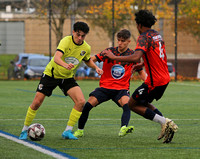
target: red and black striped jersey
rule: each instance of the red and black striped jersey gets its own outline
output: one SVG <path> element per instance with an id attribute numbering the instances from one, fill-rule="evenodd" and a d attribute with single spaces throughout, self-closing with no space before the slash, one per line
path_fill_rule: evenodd
<path id="1" fill-rule="evenodd" d="M 150 87 L 161 86 L 167 84 L 170 80 L 167 63 L 167 58 L 165 50 L 165 45 L 161 35 L 156 31 L 152 29 L 151 29 L 146 32 L 142 33 L 138 38 L 137 41 L 137 45 L 135 49 L 135 50 L 139 50 L 143 51 L 143 55 L 142 58 L 143 58 L 146 71 L 147 75 L 147 80 L 146 78 L 145 83 Z"/>

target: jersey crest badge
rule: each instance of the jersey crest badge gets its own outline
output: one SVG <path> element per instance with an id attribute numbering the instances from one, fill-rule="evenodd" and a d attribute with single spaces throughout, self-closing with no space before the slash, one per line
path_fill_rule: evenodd
<path id="1" fill-rule="evenodd" d="M 79 60 L 77 58 L 73 57 L 66 57 L 65 60 L 65 62 L 69 64 L 70 63 L 75 64 L 73 65 L 78 65 L 79 64 Z"/>
<path id="2" fill-rule="evenodd" d="M 125 72 L 125 68 L 121 65 L 116 65 L 112 66 L 111 70 L 111 74 L 114 79 L 120 79 L 124 76 Z"/>
<path id="3" fill-rule="evenodd" d="M 85 55 L 86 51 L 81 51 L 80 55 L 83 56 Z"/>

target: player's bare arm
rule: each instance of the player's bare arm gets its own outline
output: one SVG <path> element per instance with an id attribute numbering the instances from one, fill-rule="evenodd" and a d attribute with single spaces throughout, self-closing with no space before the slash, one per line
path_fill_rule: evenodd
<path id="1" fill-rule="evenodd" d="M 93 62 L 97 62 L 97 60 L 96 56 L 92 56 L 91 59 Z"/>
<path id="2" fill-rule="evenodd" d="M 116 56 L 109 50 L 104 50 L 102 53 L 103 55 L 113 60 L 119 61 L 130 62 L 130 63 L 135 62 L 135 63 L 140 62 L 140 58 L 141 58 L 143 54 L 144 53 L 140 50 L 135 51 L 135 53 L 131 55 L 127 56 Z"/>
<path id="3" fill-rule="evenodd" d="M 138 63 L 134 65 L 133 65 L 132 69 L 132 73 L 133 73 L 138 70 L 139 70 L 144 66 L 144 62 L 140 62 Z"/>
<path id="4" fill-rule="evenodd" d="M 140 77 L 140 80 L 141 78 L 144 82 L 146 80 L 147 76 L 146 72 L 143 70 L 142 70 L 138 72 Z"/>
<path id="5" fill-rule="evenodd" d="M 71 63 L 68 64 L 64 62 L 61 58 L 63 55 L 63 53 L 59 51 L 56 51 L 54 58 L 54 62 L 63 67 L 69 70 L 70 70 L 75 66 Z"/>
<path id="6" fill-rule="evenodd" d="M 90 57 L 90 60 L 89 61 L 85 61 L 85 64 L 90 67 L 95 69 L 98 74 L 98 75 L 102 75 L 103 74 L 103 70 L 98 67 L 93 61 Z"/>
<path id="7" fill-rule="evenodd" d="M 147 76 L 146 72 L 141 68 L 143 68 L 144 64 L 143 60 L 142 62 L 138 63 L 134 65 L 133 64 L 132 71 L 131 69 L 132 74 L 136 72 L 137 70 L 140 70 L 141 71 L 138 71 L 138 73 L 140 77 L 140 80 L 141 78 L 144 82 L 146 80 Z M 139 69 L 141 69 L 143 70 L 141 70 Z"/>

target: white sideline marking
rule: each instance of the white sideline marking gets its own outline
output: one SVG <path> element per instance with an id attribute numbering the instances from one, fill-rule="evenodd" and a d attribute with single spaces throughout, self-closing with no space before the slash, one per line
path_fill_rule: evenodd
<path id="1" fill-rule="evenodd" d="M 30 141 L 25 141 L 17 139 L 17 138 L 10 135 L 8 135 L 0 131 L 0 136 L 6 138 L 15 142 L 31 148 L 38 151 L 51 156 L 57 159 L 71 159 L 75 157 L 68 157 L 55 152 L 49 148 L 49 151 L 48 148 L 43 148 L 42 144 L 41 147 L 38 143 L 37 145 L 33 143 L 28 142 Z"/>
<path id="2" fill-rule="evenodd" d="M 33 120 L 44 121 L 65 121 L 69 119 L 35 119 Z M 106 118 L 104 119 L 89 119 L 87 120 L 92 120 L 96 121 L 95 120 L 103 121 L 106 120 L 104 121 L 111 120 L 122 120 L 120 119 L 112 119 Z M 198 120 L 196 121 L 200 120 L 200 119 L 171 119 L 174 120 L 179 120 L 183 121 L 181 120 L 189 121 Z M 25 119 L 0 119 L 0 121 L 16 120 L 19 120 L 20 121 Z M 141 119 L 137 118 L 139 119 L 135 118 L 137 119 L 129 119 L 134 121 L 135 120 L 148 120 L 146 119 Z"/>
<path id="3" fill-rule="evenodd" d="M 171 82 L 168 84 L 180 85 L 189 86 L 200 87 L 200 85 L 198 84 L 191 84 L 187 83 L 189 84 L 185 83 L 181 83 Z"/>

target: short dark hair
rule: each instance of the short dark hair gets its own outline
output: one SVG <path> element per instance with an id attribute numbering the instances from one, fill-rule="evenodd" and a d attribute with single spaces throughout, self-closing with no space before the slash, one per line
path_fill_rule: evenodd
<path id="1" fill-rule="evenodd" d="M 76 31 L 74 32 L 81 31 L 87 34 L 89 31 L 89 26 L 84 22 L 78 22 L 80 21 L 76 22 L 73 26 L 73 30 Z"/>
<path id="2" fill-rule="evenodd" d="M 130 31 L 126 29 L 124 29 L 120 30 L 117 34 L 117 38 L 121 38 L 125 39 L 125 40 L 130 38 L 131 36 L 131 35 Z"/>
<path id="3" fill-rule="evenodd" d="M 152 24 L 153 26 L 157 20 L 153 14 L 148 10 L 139 10 L 139 11 L 135 13 L 135 20 L 137 24 L 140 24 L 145 27 L 151 28 Z"/>

